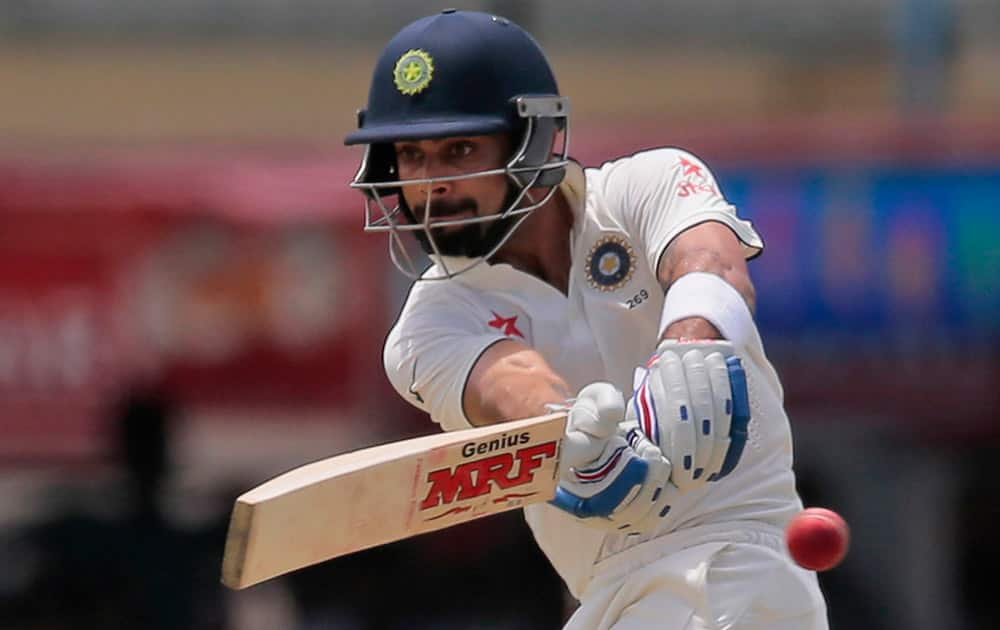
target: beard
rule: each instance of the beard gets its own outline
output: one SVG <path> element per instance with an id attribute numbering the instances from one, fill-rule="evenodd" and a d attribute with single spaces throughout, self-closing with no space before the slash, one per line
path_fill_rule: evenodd
<path id="1" fill-rule="evenodd" d="M 521 217 L 507 217 L 484 222 L 465 225 L 444 227 L 435 227 L 415 232 L 416 237 L 425 253 L 432 255 L 439 253 L 444 256 L 456 256 L 474 258 L 487 256 L 510 232 Z M 470 197 L 453 200 L 443 200 L 432 204 L 428 210 L 432 218 L 436 217 L 444 219 L 449 216 L 464 212 L 470 212 L 473 217 L 484 216 L 479 214 L 479 204 Z M 499 214 L 511 207 L 519 194 L 509 184 L 503 205 L 495 214 Z M 414 222 L 420 223 L 407 206 L 406 212 Z M 430 241 L 431 237 L 437 248 L 436 252 Z"/>

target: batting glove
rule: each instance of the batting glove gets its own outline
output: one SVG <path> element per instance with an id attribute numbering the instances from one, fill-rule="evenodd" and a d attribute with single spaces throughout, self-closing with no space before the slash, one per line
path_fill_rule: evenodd
<path id="1" fill-rule="evenodd" d="M 687 341 L 663 340 L 645 369 L 637 372 L 638 383 L 629 405 L 627 415 L 673 464 L 671 480 L 681 491 L 686 492 L 726 477 L 738 464 L 746 442 L 750 411 L 746 376 L 740 359 L 735 354 L 732 344 L 723 340 L 703 340 Z"/>
<path id="2" fill-rule="evenodd" d="M 666 486 L 669 482 L 671 464 L 638 428 L 622 433 L 625 404 L 622 394 L 610 383 L 592 383 L 581 391 L 569 410 L 560 463 L 560 481 L 552 504 L 597 527 L 611 530 L 640 529 L 649 521 L 651 515 L 660 516 L 668 511 Z"/>

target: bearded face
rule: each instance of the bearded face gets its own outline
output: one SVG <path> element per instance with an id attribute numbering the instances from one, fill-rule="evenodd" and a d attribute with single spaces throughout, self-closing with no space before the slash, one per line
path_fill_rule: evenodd
<path id="1" fill-rule="evenodd" d="M 416 210 L 408 209 L 413 223 L 422 223 L 426 212 L 430 213 L 430 228 L 426 231 L 417 231 L 416 236 L 426 254 L 440 253 L 445 256 L 480 257 L 488 255 L 514 225 L 516 217 L 509 217 L 463 225 L 433 227 L 434 221 L 445 221 L 493 215 L 502 213 L 516 201 L 519 192 L 508 182 L 507 191 L 501 206 L 485 212 L 473 197 L 464 197 L 456 199 L 441 199 L 432 202 L 429 208 L 425 206 Z M 428 237 L 428 232 L 437 248 L 436 252 Z"/>

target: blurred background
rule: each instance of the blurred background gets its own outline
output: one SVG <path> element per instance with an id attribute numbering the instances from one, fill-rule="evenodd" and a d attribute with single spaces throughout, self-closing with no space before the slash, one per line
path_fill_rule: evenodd
<path id="1" fill-rule="evenodd" d="M 389 36 L 411 20 L 449 6 L 417 0 L 174 0 L 150 4 L 119 0 L 7 0 L 0 5 L 0 629 L 139 628 L 232 629 L 557 628 L 574 607 L 515 512 L 351 556 L 236 593 L 217 583 L 228 512 L 235 495 L 292 466 L 359 447 L 434 432 L 437 427 L 398 399 L 383 375 L 379 350 L 408 285 L 390 264 L 383 237 L 363 235 L 361 197 L 347 188 L 361 154 L 340 144 L 365 100 L 374 60 Z M 1000 561 L 1000 482 L 994 472 L 1000 437 L 994 415 L 1000 400 L 1000 8 L 996 0 L 723 0 L 494 2 L 456 4 L 506 15 L 532 31 L 547 51 L 574 109 L 571 153 L 587 166 L 653 146 L 681 146 L 708 161 L 724 192 L 757 227 L 768 248 L 750 267 L 759 293 L 759 325 L 784 385 L 796 443 L 796 468 L 804 502 L 838 509 L 853 526 L 853 548 L 844 565 L 821 576 L 834 628 L 995 629 L 1000 603 L 988 586 Z"/>

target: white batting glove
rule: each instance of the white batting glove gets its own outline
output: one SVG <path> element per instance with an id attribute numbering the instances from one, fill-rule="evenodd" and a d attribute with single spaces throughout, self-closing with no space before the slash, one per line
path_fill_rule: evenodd
<path id="1" fill-rule="evenodd" d="M 731 472 L 740 459 L 746 441 L 750 412 L 746 377 L 740 359 L 736 356 L 732 344 L 723 340 L 702 340 L 688 341 L 664 340 L 645 369 L 637 371 L 637 385 L 629 405 L 628 418 L 637 422 L 640 428 L 673 464 L 671 480 L 681 491 L 686 492 L 723 478 Z"/>
<path id="2" fill-rule="evenodd" d="M 582 389 L 570 408 L 560 462 L 560 482 L 552 504 L 595 526 L 610 530 L 641 529 L 651 519 L 664 515 L 670 509 L 667 500 L 671 464 L 661 453 L 638 429 L 622 433 L 625 404 L 622 394 L 610 383 L 594 383 Z"/>

